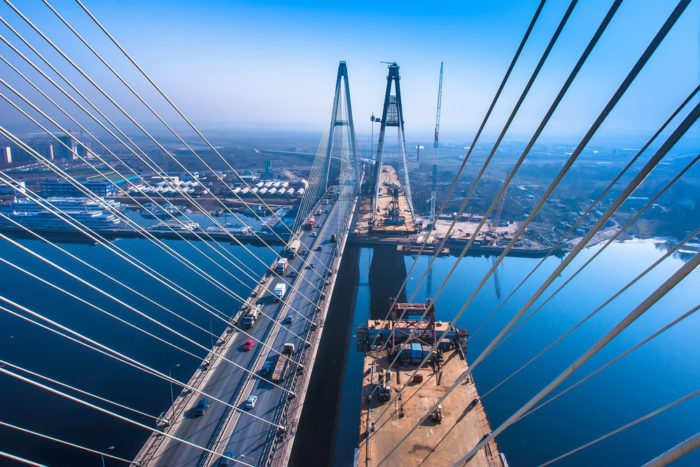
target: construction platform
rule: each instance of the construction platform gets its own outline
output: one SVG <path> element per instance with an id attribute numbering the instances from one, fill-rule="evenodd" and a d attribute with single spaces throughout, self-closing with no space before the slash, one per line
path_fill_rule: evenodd
<path id="1" fill-rule="evenodd" d="M 419 229 L 411 212 L 405 192 L 394 167 L 390 165 L 383 165 L 379 183 L 379 193 L 377 197 L 377 211 L 372 216 L 372 197 L 365 198 L 361 201 L 355 229 L 361 234 L 369 233 L 392 236 L 403 236 L 417 233 Z"/>
<path id="2" fill-rule="evenodd" d="M 390 367 L 395 353 L 415 343 L 411 337 L 400 339 L 396 333 L 397 340 L 382 351 L 376 344 L 365 354 L 359 445 L 356 455 L 356 465 L 361 466 L 429 466 L 453 465 L 491 430 L 476 388 L 470 377 L 449 394 L 441 404 L 440 422 L 430 416 L 392 453 L 393 448 L 420 420 L 468 368 L 464 355 L 466 332 L 447 328 L 449 323 L 371 320 L 361 334 L 367 344 L 372 336 L 385 334 L 390 330 L 414 331 L 399 333 L 404 336 L 420 336 L 424 353 L 426 348 L 425 340 L 431 334 L 441 342 L 442 356 L 439 362 L 428 364 L 418 372 L 416 380 L 407 384 L 399 400 L 397 390 L 411 377 L 417 366 L 414 359 L 399 358 L 394 366 Z M 491 441 L 471 459 L 468 466 L 505 466 L 495 441 Z M 385 398 L 377 389 L 389 381 L 390 388 L 385 388 Z M 389 391 L 394 401 L 386 401 Z"/>

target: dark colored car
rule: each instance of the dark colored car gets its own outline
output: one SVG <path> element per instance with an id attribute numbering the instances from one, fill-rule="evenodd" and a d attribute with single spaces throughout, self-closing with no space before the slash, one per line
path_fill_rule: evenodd
<path id="1" fill-rule="evenodd" d="M 270 364 L 264 364 L 260 371 L 260 375 L 263 376 L 268 376 L 272 370 L 272 365 Z"/>
<path id="2" fill-rule="evenodd" d="M 201 416 L 205 414 L 208 408 L 209 404 L 209 402 L 207 398 L 201 398 L 198 402 L 194 409 L 194 414 L 197 416 Z"/>
<path id="3" fill-rule="evenodd" d="M 225 451 L 222 456 L 218 459 L 218 461 L 216 465 L 218 467 L 224 467 L 233 465 L 233 461 L 230 459 L 235 457 L 235 453 L 232 451 Z"/>

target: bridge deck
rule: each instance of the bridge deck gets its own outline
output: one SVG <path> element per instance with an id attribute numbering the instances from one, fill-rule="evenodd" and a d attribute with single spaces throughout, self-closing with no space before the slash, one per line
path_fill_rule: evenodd
<path id="1" fill-rule="evenodd" d="M 208 370 L 194 374 L 190 384 L 241 409 L 248 395 L 256 395 L 258 399 L 252 414 L 287 427 L 287 433 L 280 434 L 274 427 L 213 401 L 204 416 L 194 417 L 191 410 L 200 398 L 199 394 L 181 394 L 165 416 L 174 420 L 167 433 L 219 452 L 234 451 L 236 459 L 253 465 L 265 465 L 274 459 L 276 463 L 283 463 L 289 452 L 312 367 L 337 270 L 346 238 L 340 231 L 347 231 L 347 227 L 338 221 L 344 217 L 337 203 L 317 207 L 325 212 L 316 218 L 318 227 L 302 233 L 302 243 L 316 251 L 306 257 L 299 255 L 289 263 L 301 272 L 293 283 L 299 290 L 286 296 L 287 303 L 304 315 L 305 319 L 295 313 L 282 303 L 274 303 L 269 292 L 257 294 L 266 304 L 263 312 L 281 322 L 290 312 L 294 322 L 282 326 L 263 316 L 249 332 L 280 353 L 287 341 L 295 344 L 294 360 L 303 365 L 303 370 L 297 371 L 291 368 L 280 385 L 296 393 L 296 397 L 292 399 L 282 390 L 229 364 L 221 359 L 214 361 Z M 215 465 L 218 457 L 167 437 L 152 435 L 135 460 L 142 465 L 195 466 Z M 223 334 L 217 350 L 230 359 L 258 373 L 264 364 L 274 365 L 278 354 L 256 342 L 250 352 L 243 351 L 242 346 L 248 337 L 236 331 Z M 264 280 L 270 291 L 280 279 L 273 274 Z M 311 342 L 309 347 L 292 335 L 291 331 Z M 330 242 L 332 234 L 339 235 L 339 243 Z M 319 327 L 312 326 L 309 320 L 318 321 Z M 322 264 L 333 270 L 328 274 Z M 314 268 L 305 267 L 312 262 L 316 264 Z M 324 298 L 315 288 L 323 290 Z M 261 284 L 257 290 L 265 290 Z M 312 304 L 303 295 L 312 299 Z"/>
<path id="2" fill-rule="evenodd" d="M 416 221 L 411 213 L 406 195 L 402 188 L 402 184 L 394 167 L 390 165 L 383 165 L 379 183 L 380 192 L 377 198 L 378 209 L 373 217 L 371 207 L 372 200 L 368 198 L 363 199 L 360 208 L 356 228 L 358 234 L 365 235 L 371 232 L 384 235 L 402 236 L 417 233 Z M 398 197 L 398 214 L 403 219 L 403 223 L 391 223 L 397 219 L 390 214 L 393 201 L 393 197 L 390 193 L 389 186 L 401 187 Z M 374 217 L 374 225 L 371 224 Z"/>
<path id="3" fill-rule="evenodd" d="M 438 466 L 452 465 L 484 436 L 491 431 L 475 385 L 471 380 L 452 391 L 442 404 L 443 419 L 441 423 L 435 423 L 429 418 L 420 426 L 390 455 L 391 450 L 450 387 L 467 368 L 467 363 L 455 349 L 444 352 L 444 362 L 439 373 L 435 373 L 429 364 L 417 373 L 422 376 L 422 382 L 410 383 L 405 388 L 400 401 L 396 401 L 383 413 L 389 402 L 380 401 L 376 392 L 370 402 L 367 397 L 378 382 L 378 378 L 384 369 L 389 370 L 390 359 L 386 351 L 370 351 L 365 356 L 360 429 L 360 441 L 357 456 L 357 466 L 375 466 L 379 464 L 398 467 L 409 465 Z M 502 466 L 496 443 L 492 441 L 471 460 L 469 466 Z M 390 370 L 392 395 L 396 396 L 396 391 L 413 373 L 416 365 L 396 365 Z"/>

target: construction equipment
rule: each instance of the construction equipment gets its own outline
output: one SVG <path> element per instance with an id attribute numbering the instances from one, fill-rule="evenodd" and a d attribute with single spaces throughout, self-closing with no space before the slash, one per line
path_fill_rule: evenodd
<path id="1" fill-rule="evenodd" d="M 433 421 L 434 424 L 439 424 L 441 423 L 443 418 L 442 409 L 441 405 L 438 405 L 436 409 L 431 413 L 431 417 Z"/>
<path id="2" fill-rule="evenodd" d="M 439 142 L 439 132 L 441 109 L 442 88 L 443 82 L 443 62 L 441 62 L 438 95 L 436 115 L 436 121 L 434 137 L 433 166 L 432 164 L 432 180 L 430 206 L 430 221 L 434 224 L 436 220 L 436 214 L 435 210 L 436 206 L 437 190 L 437 166 Z"/>

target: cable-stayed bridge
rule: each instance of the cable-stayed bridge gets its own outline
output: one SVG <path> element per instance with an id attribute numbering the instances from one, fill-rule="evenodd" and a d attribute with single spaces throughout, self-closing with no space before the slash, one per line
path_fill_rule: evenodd
<path id="1" fill-rule="evenodd" d="M 232 321 L 203 365 L 161 420 L 169 436 L 156 433 L 151 437 L 134 461 L 141 465 L 211 465 L 219 459 L 214 453 L 246 453 L 245 462 L 254 465 L 284 465 L 289 457 L 319 343 L 358 197 L 361 174 L 357 156 L 346 63 L 340 62 L 330 127 L 315 158 L 307 189 L 296 218 L 292 238 L 300 242 L 299 250 L 285 258 L 287 267 L 296 271 L 283 300 L 277 300 L 273 290 L 287 273 L 276 271 L 275 263 Z M 270 319 L 262 319 L 246 332 L 232 327 L 237 323 L 243 323 L 246 315 L 260 305 Z M 213 404 L 204 417 L 193 416 L 193 408 L 201 398 L 201 393 L 226 404 Z M 241 349 L 251 337 L 258 341 L 252 350 L 241 355 Z M 252 396 L 256 398 L 254 410 L 245 410 L 245 401 Z M 231 367 L 225 357 L 236 360 L 244 369 Z M 287 359 L 280 375 L 274 374 L 277 364 Z M 179 439 L 189 439 L 198 446 L 182 444 Z M 285 354 L 285 347 L 291 344 L 294 350 Z M 211 450 L 202 452 L 201 446 Z"/>
<path id="2" fill-rule="evenodd" d="M 123 104 L 10 1 L 7 5 L 42 44 L 38 48 L 5 18 L 0 19 L 12 39 L 0 36 L 12 58 L 0 57 L 20 86 L 2 76 L 0 96 L 8 107 L 53 139 L 53 143 L 152 217 L 166 217 L 167 238 L 177 238 L 197 252 L 202 262 L 192 260 L 108 202 L 52 155 L 48 156 L 0 123 L 0 134 L 44 169 L 67 183 L 97 208 L 80 207 L 42 195 L 9 170 L 0 171 L 0 183 L 20 194 L 35 211 L 24 216 L 28 219 L 40 212 L 92 242 L 168 290 L 191 307 L 226 325 L 220 336 L 154 299 L 149 293 L 69 252 L 43 231 L 7 211 L 0 211 L 0 218 L 16 230 L 40 240 L 115 285 L 213 339 L 211 347 L 146 312 L 123 295 L 95 286 L 91 276 L 81 275 L 1 232 L 1 239 L 101 296 L 115 307 L 125 308 L 149 323 L 147 328 L 42 276 L 1 257 L 3 264 L 154 340 L 202 362 L 187 381 L 173 377 L 171 369 L 159 369 L 21 303 L 0 294 L 1 311 L 172 385 L 172 406 L 157 416 L 48 377 L 2 358 L 1 374 L 147 431 L 151 435 L 134 459 L 125 459 L 107 452 L 3 422 L 3 426 L 71 447 L 137 465 L 215 465 L 228 462 L 245 465 L 284 465 L 289 459 L 344 250 L 354 226 L 354 216 L 363 200 L 369 207 L 369 229 L 393 231 L 416 220 L 406 156 L 398 65 L 390 61 L 375 166 L 360 166 L 354 127 L 346 62 L 339 65 L 329 125 L 316 154 L 305 191 L 291 226 L 282 218 L 187 117 L 80 1 L 78 5 L 113 45 L 233 177 L 220 176 L 207 159 L 119 71 L 46 0 L 47 8 L 191 156 L 256 222 L 267 223 L 260 211 L 268 212 L 280 229 L 246 230 L 245 239 L 230 230 L 191 191 L 168 175 L 163 159 L 198 184 L 196 172 L 144 126 Z M 356 460 L 366 465 L 401 463 L 410 456 L 409 445 L 425 437 L 426 420 L 434 415 L 449 395 L 474 379 L 471 372 L 536 313 L 697 163 L 696 153 L 592 257 L 541 303 L 540 298 L 697 122 L 700 113 L 695 86 L 598 197 L 559 240 L 561 245 L 590 213 L 598 211 L 595 221 L 571 246 L 571 251 L 514 313 L 475 358 L 464 358 L 464 371 L 402 431 L 391 432 L 391 421 L 402 417 L 404 402 L 400 397 L 422 372 L 439 362 L 441 340 L 425 341 L 421 355 L 381 404 L 376 395 L 397 366 L 398 353 L 391 355 L 387 373 L 371 381 L 366 394 L 375 411 L 361 440 L 366 454 Z M 443 237 L 426 249 L 436 228 L 433 221 L 396 296 L 406 295 L 408 304 L 390 303 L 384 322 L 398 322 L 405 317 L 390 315 L 397 310 L 424 310 L 416 322 L 425 322 L 460 261 L 473 248 L 476 235 L 495 211 L 499 218 L 504 194 L 623 2 L 613 1 L 562 86 L 449 271 L 437 288 L 433 287 L 431 271 L 510 127 L 577 5 L 571 1 Z M 547 398 L 556 388 L 697 269 L 700 259 L 697 252 L 627 312 L 618 322 L 525 403 L 470 445 L 444 446 L 455 465 L 482 462 L 475 457 L 486 450 L 494 463 L 493 448 L 497 435 L 583 381 Z M 673 8 L 551 181 L 474 290 L 464 291 L 464 303 L 445 324 L 446 333 L 454 333 L 458 321 L 513 247 L 691 3 L 681 0 Z M 122 225 L 173 260 L 181 270 L 208 283 L 235 304 L 234 311 L 222 309 L 157 264 L 149 264 L 111 240 L 106 227 L 110 222 Z M 434 198 L 431 202 L 431 220 L 441 216 L 546 2 L 539 4 L 438 212 Z M 698 237 L 698 227 L 570 330 L 497 385 L 505 383 L 680 248 Z M 697 390 L 661 406 L 656 410 L 551 461 L 559 460 L 697 396 Z M 384 164 L 385 127 L 397 127 L 401 180 L 393 167 Z M 696 433 L 651 461 L 651 465 L 664 465 L 698 447 L 700 438 Z M 164 181 L 169 191 L 187 201 L 189 209 L 175 206 L 164 192 L 138 190 L 150 183 L 133 162 Z M 212 205 L 248 228 L 246 220 L 219 196 L 210 192 Z M 430 262 L 412 291 L 406 290 L 420 256 L 430 252 Z M 697 305 L 664 326 L 630 351 L 697 312 Z M 417 291 L 426 279 L 431 284 L 429 305 L 417 307 Z M 211 270 L 252 289 L 249 297 L 237 292 Z M 534 273 L 541 261 L 486 319 L 478 332 Z M 218 233 L 194 227 L 193 211 L 209 220 Z M 245 261 L 221 247 L 229 241 L 247 253 Z M 258 242 L 273 262 L 250 249 L 247 240 Z M 136 139 L 119 121 L 126 121 L 144 135 Z M 140 143 L 144 139 L 163 156 L 157 159 Z M 377 341 L 377 333 L 368 348 L 385 350 L 387 343 Z M 48 46 L 61 65 L 40 51 Z M 599 203 L 609 191 L 613 199 L 603 208 Z M 370 188 L 362 198 L 360 189 L 366 177 Z M 81 90 L 75 78 L 88 83 L 90 91 Z M 234 183 L 253 195 L 243 198 Z M 2 457 L 29 462 L 2 451 Z M 120 144 L 119 151 L 101 135 Z M 377 448 L 388 437 L 392 443 Z M 80 128 L 80 137 L 68 126 Z"/>

